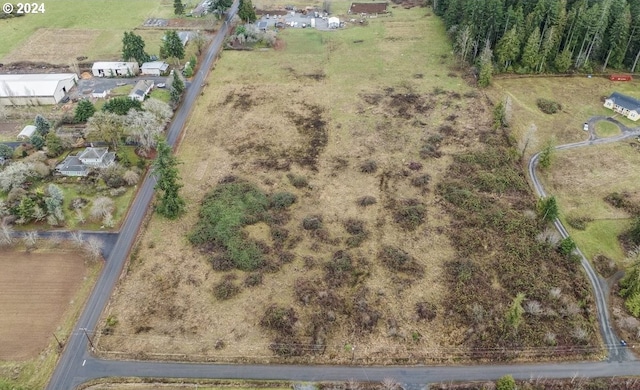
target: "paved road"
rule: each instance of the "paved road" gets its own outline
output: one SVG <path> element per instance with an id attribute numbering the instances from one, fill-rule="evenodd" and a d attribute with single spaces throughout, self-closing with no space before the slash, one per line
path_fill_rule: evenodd
<path id="1" fill-rule="evenodd" d="M 609 353 L 609 359 L 621 361 L 630 360 L 634 360 L 634 356 L 625 348 L 620 345 L 620 340 L 612 329 L 607 302 L 608 296 L 608 287 L 606 281 L 595 272 L 590 263 L 578 247 L 575 252 L 580 256 L 582 265 L 592 286 L 596 303 L 598 319 L 601 334 Z M 617 142 L 640 135 L 640 128 L 630 129 L 614 119 L 605 117 L 593 117 L 588 121 L 589 129 L 589 138 L 585 141 L 557 146 L 555 150 L 563 150 Z M 595 133 L 595 123 L 601 120 L 606 120 L 618 125 L 621 130 L 621 134 L 615 137 L 599 138 Z M 530 160 L 528 166 L 528 171 L 535 190 L 539 197 L 546 197 L 547 195 L 536 174 L 536 167 L 539 159 L 540 153 L 536 153 Z M 556 218 L 553 223 L 556 228 L 563 238 L 569 237 L 568 232 L 560 220 Z"/>
<path id="2" fill-rule="evenodd" d="M 153 176 L 147 175 L 144 179 L 139 191 L 131 206 L 128 216 L 123 224 L 117 239 L 108 257 L 103 271 L 76 325 L 75 329 L 96 329 L 98 320 L 107 303 L 116 283 L 120 276 L 127 257 L 151 201 L 154 192 L 155 180 Z M 91 358 L 88 348 L 88 341 L 83 332 L 73 331 L 68 340 L 64 350 L 47 388 L 52 390 L 72 389 L 87 379 L 86 374 L 87 370 L 82 367 L 83 360 Z M 208 74 L 214 59 L 221 47 L 229 26 L 228 22 L 237 10 L 238 5 L 237 0 L 228 13 L 228 18 L 216 35 L 194 79 L 191 87 L 187 89 L 181 106 L 176 112 L 167 134 L 169 144 L 174 145 L 184 126 L 195 100 L 201 91 L 198 86 L 202 84 Z M 119 376 L 115 371 L 112 375 Z"/>

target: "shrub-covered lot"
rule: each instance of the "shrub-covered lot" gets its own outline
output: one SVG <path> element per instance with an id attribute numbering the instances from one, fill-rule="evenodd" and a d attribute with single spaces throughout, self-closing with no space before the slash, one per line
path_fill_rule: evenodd
<path id="1" fill-rule="evenodd" d="M 98 339 L 99 349 L 143 357 L 204 360 L 393 363 L 479 359 L 501 360 L 584 355 L 599 346 L 589 287 L 577 264 L 557 251 L 556 242 L 543 239 L 546 226 L 536 212 L 536 203 L 523 175 L 518 152 L 507 131 L 493 128 L 492 104 L 465 81 L 474 77 L 455 67 L 442 24 L 424 8 L 395 9 L 392 17 L 371 20 L 368 25 L 329 33 L 298 29 L 281 32 L 282 50 L 223 53 L 195 110 L 178 153 L 187 207 L 186 216 L 172 223 L 153 217 L 132 258 L 127 275 L 104 316 L 118 318 L 118 324 Z"/>

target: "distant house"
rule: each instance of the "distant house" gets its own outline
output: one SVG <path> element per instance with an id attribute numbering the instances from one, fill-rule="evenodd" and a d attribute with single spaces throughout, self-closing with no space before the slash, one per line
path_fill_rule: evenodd
<path id="1" fill-rule="evenodd" d="M 388 3 L 384 2 L 372 3 L 356 3 L 352 3 L 348 12 L 350 14 L 362 14 L 371 15 L 384 14 L 388 13 L 387 8 Z"/>
<path id="2" fill-rule="evenodd" d="M 59 103 L 76 84 L 78 80 L 78 75 L 71 73 L 63 74 L 4 74 L 0 75 L 0 105 L 51 105 Z"/>
<path id="3" fill-rule="evenodd" d="M 100 77 L 113 77 L 134 76 L 139 73 L 139 67 L 137 62 L 95 62 L 92 67 L 92 72 L 93 76 Z"/>
<path id="4" fill-rule="evenodd" d="M 632 97 L 621 94 L 617 92 L 613 92 L 605 101 L 604 106 L 614 111 L 623 115 L 629 119 L 633 121 L 637 121 L 640 117 L 640 100 Z"/>
<path id="5" fill-rule="evenodd" d="M 61 163 L 56 166 L 56 171 L 65 176 L 87 176 L 89 168 L 105 168 L 112 164 L 115 160 L 115 152 L 108 152 L 108 148 L 101 148 L 87 147 L 84 151 L 75 156 L 67 156 Z"/>
<path id="6" fill-rule="evenodd" d="M 144 75 L 160 76 L 165 73 L 168 69 L 169 65 L 165 62 L 161 61 L 155 61 L 151 62 L 147 62 L 142 64 L 141 69 L 141 74 Z"/>
<path id="7" fill-rule="evenodd" d="M 18 135 L 17 138 L 19 140 L 28 140 L 36 131 L 36 126 L 32 125 L 26 125 Z"/>
<path id="8" fill-rule="evenodd" d="M 135 85 L 133 89 L 129 95 L 128 95 L 130 99 L 137 100 L 142 102 L 154 86 L 154 80 L 139 80 Z"/>

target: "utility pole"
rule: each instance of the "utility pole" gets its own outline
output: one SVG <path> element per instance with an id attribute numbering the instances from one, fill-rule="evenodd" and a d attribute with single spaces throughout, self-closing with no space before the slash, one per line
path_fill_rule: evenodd
<path id="1" fill-rule="evenodd" d="M 87 332 L 87 329 L 85 328 L 80 328 L 84 333 L 93 351 L 94 349 L 95 351 L 95 347 L 92 341 Z"/>
<path id="2" fill-rule="evenodd" d="M 60 350 L 62 350 L 64 346 L 54 333 L 53 334 L 53 335 L 58 344 Z"/>

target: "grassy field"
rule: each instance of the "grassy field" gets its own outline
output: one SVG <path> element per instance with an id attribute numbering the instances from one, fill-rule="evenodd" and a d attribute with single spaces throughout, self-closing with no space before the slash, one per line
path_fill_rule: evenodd
<path id="1" fill-rule="evenodd" d="M 323 33 L 307 29 L 290 29 L 280 33 L 284 50 L 224 52 L 194 109 L 178 152 L 187 214 L 175 222 L 153 216 L 129 265 L 127 274 L 104 315 L 118 318 L 118 325 L 98 339 L 99 349 L 107 356 L 229 361 L 293 361 L 339 363 L 401 363 L 469 359 L 469 353 L 478 358 L 523 358 L 527 356 L 493 356 L 496 344 L 536 351 L 549 331 L 560 346 L 571 344 L 573 327 L 586 332 L 581 345 L 592 345 L 597 336 L 587 312 L 591 306 L 583 278 L 576 278 L 576 268 L 562 263 L 554 252 L 531 243 L 539 226 L 527 216 L 535 202 L 504 139 L 491 129 L 492 110 L 483 95 L 465 82 L 466 73 L 455 66 L 442 23 L 427 8 L 396 9 L 391 17 L 370 20 L 368 25 Z M 263 251 L 262 268 L 249 272 L 226 269 L 229 259 L 216 245 L 193 248 L 185 235 L 194 229 L 203 198 L 233 181 L 232 175 L 251 184 L 245 205 L 257 204 L 254 213 L 214 213 L 241 231 L 218 230 L 219 246 L 239 237 Z M 512 299 L 521 292 L 550 310 L 567 312 L 572 321 L 528 317 L 519 340 L 501 324 Z M 274 192 L 294 194 L 296 201 L 286 209 L 274 210 Z M 481 213 L 461 209 L 478 203 L 489 205 Z M 549 289 L 561 291 L 558 301 L 550 301 Z M 497 177 L 495 166 L 505 169 L 505 177 Z M 541 274 L 533 283 L 522 275 Z M 229 203 L 238 208 L 239 197 Z"/>
<path id="2" fill-rule="evenodd" d="M 173 2 L 169 0 L 137 0 L 133 2 L 121 0 L 99 0 L 88 2 L 78 2 L 74 0 L 52 0 L 45 3 L 46 11 L 42 14 L 30 14 L 23 17 L 0 20 L 0 35 L 4 36 L 0 44 L 0 57 L 4 63 L 22 61 L 38 61 L 67 65 L 80 56 L 88 57 L 87 61 L 106 60 L 118 60 L 121 49 L 122 33 L 141 26 L 147 18 L 173 18 Z M 142 36 L 146 44 L 146 49 L 149 54 L 157 54 L 163 32 L 159 30 L 139 30 L 135 32 Z"/>
<path id="3" fill-rule="evenodd" d="M 585 230 L 581 231 L 567 226 L 579 246 L 590 259 L 597 254 L 604 254 L 619 263 L 624 259 L 624 253 L 616 237 L 629 225 L 628 213 L 609 204 L 603 198 L 614 192 L 628 192 L 637 196 L 640 190 L 635 169 L 640 163 L 640 154 L 637 147 L 633 146 L 635 139 L 621 143 L 576 149 L 556 153 L 551 170 L 541 175 L 547 192 L 557 197 L 561 212 L 565 220 L 569 217 L 580 218 L 588 217 L 593 222 L 587 222 Z"/>
<path id="4" fill-rule="evenodd" d="M 620 133 L 620 128 L 616 125 L 610 122 L 604 121 L 600 121 L 596 123 L 595 128 L 596 135 L 600 137 L 609 137 L 621 134 Z"/>
<path id="5" fill-rule="evenodd" d="M 44 241 L 39 241 L 37 250 L 27 253 L 23 251 L 3 249 L 0 258 L 2 264 L 0 305 L 4 314 L 0 320 L 0 337 L 3 347 L 0 351 L 0 383 L 13 389 L 12 385 L 32 389 L 43 389 L 55 366 L 59 353 L 58 344 L 52 336 L 53 333 L 64 343 L 68 337 L 101 268 L 101 263 L 86 264 L 81 257 L 65 244 L 58 245 Z"/>
<path id="6" fill-rule="evenodd" d="M 554 138 L 557 145 L 561 144 L 580 141 L 586 139 L 586 133 L 582 130 L 583 124 L 589 118 L 597 115 L 612 116 L 621 121 L 628 126 L 638 126 L 630 121 L 603 107 L 604 97 L 608 96 L 615 91 L 638 97 L 637 91 L 640 86 L 640 81 L 624 82 L 614 82 L 604 78 L 573 77 L 569 78 L 548 77 L 550 78 L 535 77 L 533 78 L 500 78 L 494 79 L 492 88 L 488 90 L 488 94 L 495 100 L 503 100 L 507 96 L 511 97 L 513 110 L 514 134 L 517 139 L 529 139 L 529 144 L 525 154 L 529 156 L 540 150 L 549 139 Z M 551 115 L 543 113 L 535 104 L 538 97 L 553 100 L 562 105 L 562 111 Z M 535 125 L 535 130 L 531 131 L 531 125 Z"/>

